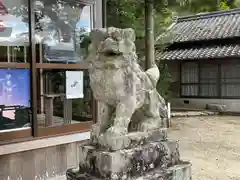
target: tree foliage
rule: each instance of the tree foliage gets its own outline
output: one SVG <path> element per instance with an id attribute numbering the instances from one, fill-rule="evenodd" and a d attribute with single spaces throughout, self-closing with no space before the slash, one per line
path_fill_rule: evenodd
<path id="1" fill-rule="evenodd" d="M 203 12 L 208 12 L 220 10 L 227 10 L 236 7 L 240 6 L 240 0 L 181 0 L 154 0 L 155 6 L 155 37 L 156 37 L 163 33 L 172 22 L 174 16 L 178 16 L 189 15 L 198 13 Z M 136 31 L 137 39 L 143 40 L 145 35 L 144 26 L 144 0 L 138 0 L 136 3 L 136 0 L 107 0 L 107 18 L 108 26 L 112 26 L 122 28 L 131 27 Z M 143 45 L 145 43 L 140 43 Z"/>

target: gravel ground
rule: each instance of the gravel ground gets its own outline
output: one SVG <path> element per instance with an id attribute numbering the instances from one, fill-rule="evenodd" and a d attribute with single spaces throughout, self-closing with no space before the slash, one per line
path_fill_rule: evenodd
<path id="1" fill-rule="evenodd" d="M 180 140 L 180 155 L 183 160 L 189 160 L 192 162 L 192 166 L 193 180 L 240 180 L 240 117 L 236 116 L 207 116 L 203 117 L 199 116 L 200 117 L 194 117 L 172 118 L 172 126 L 168 133 L 169 139 Z"/>

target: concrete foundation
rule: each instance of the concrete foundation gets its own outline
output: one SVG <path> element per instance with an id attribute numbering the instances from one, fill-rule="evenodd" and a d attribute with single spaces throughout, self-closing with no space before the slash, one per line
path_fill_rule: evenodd
<path id="1" fill-rule="evenodd" d="M 69 169 L 67 172 L 67 180 L 135 180 L 191 180 L 191 164 L 188 162 L 182 162 L 180 159 L 179 150 L 179 146 L 176 141 L 166 140 L 161 140 L 157 141 L 150 141 L 147 143 L 130 148 L 113 151 L 110 151 L 105 149 L 97 148 L 97 146 L 89 145 L 83 146 L 80 151 L 79 158 L 79 168 L 75 169 Z"/>

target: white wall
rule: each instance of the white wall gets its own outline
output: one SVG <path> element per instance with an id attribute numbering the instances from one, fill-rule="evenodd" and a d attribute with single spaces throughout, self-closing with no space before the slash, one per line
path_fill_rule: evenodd
<path id="1" fill-rule="evenodd" d="M 219 104 L 226 105 L 227 107 L 227 111 L 232 112 L 240 112 L 240 99 L 210 99 L 186 98 L 174 98 L 172 99 L 171 100 L 171 105 L 172 107 L 183 108 L 196 108 L 205 109 L 207 104 Z M 187 100 L 189 101 L 189 104 L 185 104 L 184 101 Z"/>

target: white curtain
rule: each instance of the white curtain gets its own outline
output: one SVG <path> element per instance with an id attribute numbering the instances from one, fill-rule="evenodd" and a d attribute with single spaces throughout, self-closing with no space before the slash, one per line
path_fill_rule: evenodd
<path id="1" fill-rule="evenodd" d="M 221 96 L 228 97 L 233 97 L 240 96 L 240 64 L 222 64 L 221 69 Z"/>
<path id="2" fill-rule="evenodd" d="M 198 67 L 197 63 L 185 63 L 183 64 L 182 65 L 182 83 L 197 83 L 198 81 Z"/>
<path id="3" fill-rule="evenodd" d="M 198 64 L 194 63 L 184 63 L 183 65 L 182 63 L 182 68 L 181 73 L 182 71 L 181 83 L 198 83 Z M 198 85 L 196 84 L 186 84 L 181 86 L 181 95 L 184 96 L 197 96 L 198 94 Z"/>
<path id="4" fill-rule="evenodd" d="M 218 70 L 218 65 L 216 64 L 201 64 L 200 73 L 200 96 L 217 96 L 218 94 L 217 84 Z"/>

